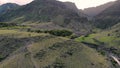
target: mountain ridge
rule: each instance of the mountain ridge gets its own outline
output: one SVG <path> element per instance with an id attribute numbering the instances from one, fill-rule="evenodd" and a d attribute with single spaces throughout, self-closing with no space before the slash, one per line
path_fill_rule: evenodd
<path id="1" fill-rule="evenodd" d="M 119 20 L 120 14 L 119 13 L 120 9 L 119 11 L 120 7 L 120 1 L 118 0 L 119 1 L 115 1 L 115 3 L 111 6 L 106 9 L 95 17 L 96 19 L 96 23 L 95 23 L 97 27 L 103 28 L 107 28 L 111 27 L 116 24 L 119 23 L 120 19 Z"/>
<path id="2" fill-rule="evenodd" d="M 91 27 L 89 26 L 91 25 L 87 22 L 89 22 L 86 16 L 85 18 L 84 16 L 79 14 L 80 12 L 79 13 L 64 4 L 64 2 L 62 2 L 55 0 L 34 0 L 34 1 L 26 5 L 22 6 L 19 8 L 15 10 L 11 11 L 8 12 L 0 16 L 0 22 L 4 22 L 15 23 L 20 24 L 25 23 L 23 24 L 28 23 L 36 23 L 51 22 L 54 24 L 67 28 L 72 29 L 72 31 L 73 31 L 77 33 L 84 34 L 87 32 L 89 32 L 90 28 L 87 27 Z M 87 25 L 85 24 L 89 24 L 89 25 Z M 82 27 L 79 27 L 80 26 Z M 77 27 L 79 28 L 76 28 Z"/>
<path id="3" fill-rule="evenodd" d="M 103 11 L 107 8 L 113 5 L 114 4 L 114 0 L 113 2 L 109 2 L 102 5 L 98 5 L 100 6 L 86 8 L 83 10 L 82 11 L 89 16 L 92 16 L 93 17 L 97 15 Z"/>
<path id="4" fill-rule="evenodd" d="M 2 14 L 8 11 L 19 7 L 19 5 L 14 3 L 5 3 L 7 4 L 0 5 L 0 14 Z"/>

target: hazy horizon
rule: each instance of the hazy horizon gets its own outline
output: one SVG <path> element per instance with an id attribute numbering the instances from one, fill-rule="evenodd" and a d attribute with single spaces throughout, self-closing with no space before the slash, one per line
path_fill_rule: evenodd
<path id="1" fill-rule="evenodd" d="M 85 1 L 81 0 L 60 0 L 58 1 L 63 1 L 63 2 L 67 1 L 74 2 L 79 9 L 82 9 L 90 7 L 95 7 L 103 4 L 111 1 L 117 1 L 115 0 L 83 0 Z M 16 0 L 0 0 L 0 4 L 9 3 L 16 3 L 22 5 L 24 5 L 31 2 L 32 1 L 34 0 L 18 0 L 20 1 Z"/>

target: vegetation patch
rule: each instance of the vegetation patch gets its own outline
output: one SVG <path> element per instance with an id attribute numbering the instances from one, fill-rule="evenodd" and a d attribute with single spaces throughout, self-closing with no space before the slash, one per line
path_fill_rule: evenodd
<path id="1" fill-rule="evenodd" d="M 28 32 L 32 32 L 41 33 L 48 33 L 52 35 L 59 36 L 64 36 L 62 37 L 70 36 L 74 33 L 73 32 L 68 30 L 34 30 L 28 29 Z"/>
<path id="2" fill-rule="evenodd" d="M 10 27 L 17 26 L 17 24 L 13 23 L 0 23 L 0 28 L 3 27 Z"/>

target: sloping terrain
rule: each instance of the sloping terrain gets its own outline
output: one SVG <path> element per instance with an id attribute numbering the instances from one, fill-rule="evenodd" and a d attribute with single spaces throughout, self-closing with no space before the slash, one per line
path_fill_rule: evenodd
<path id="1" fill-rule="evenodd" d="M 120 24 L 117 24 L 111 28 L 98 33 L 91 34 L 86 36 L 82 36 L 78 39 L 76 39 L 82 42 L 86 42 L 91 43 L 98 45 L 102 45 L 101 44 L 106 46 L 104 47 L 111 47 L 112 49 L 112 47 L 116 49 L 120 50 Z M 117 51 L 116 50 L 116 52 L 117 52 Z M 119 53 L 120 55 L 120 52 Z"/>
<path id="2" fill-rule="evenodd" d="M 77 12 L 80 16 L 87 17 L 87 16 L 84 12 L 79 10 L 75 4 L 76 3 L 68 2 L 64 2 L 65 5 L 69 8 Z"/>
<path id="3" fill-rule="evenodd" d="M 0 68 L 119 68 L 120 46 L 120 32 L 119 15 L 119 7 L 120 1 L 116 1 L 114 5 L 111 6 L 111 8 L 108 8 L 99 15 L 97 16 L 93 27 L 93 23 L 86 18 L 83 13 L 79 12 L 74 4 L 69 2 L 62 2 L 55 0 L 34 0 L 34 1 L 26 5 L 21 6 L 18 8 L 11 10 L 8 11 L 0 15 Z M 99 29 L 97 28 L 93 28 L 96 27 L 95 26 L 100 28 L 107 28 L 106 30 L 98 31 L 98 33 L 95 31 Z M 79 38 L 76 37 L 80 36 Z M 109 21 L 110 18 L 110 23 Z"/>
<path id="4" fill-rule="evenodd" d="M 113 5 L 106 9 L 95 17 L 96 18 L 95 22 L 95 26 L 99 27 L 100 28 L 107 28 L 112 26 L 118 23 L 119 23 L 120 19 L 120 12 L 119 14 L 120 10 L 119 11 L 120 7 L 120 1 L 118 0 L 113 4 Z"/>
<path id="5" fill-rule="evenodd" d="M 55 67 L 62 68 L 106 68 L 111 67 L 111 65 L 107 58 L 101 55 L 94 50 L 82 44 L 66 38 L 60 37 L 50 36 L 52 35 L 46 34 L 25 32 L 21 32 L 14 30 L 0 30 L 0 37 L 3 41 L 0 42 L 0 47 L 2 50 L 0 49 L 0 60 L 1 60 L 0 64 L 0 68 L 57 68 Z M 96 56 L 95 57 L 95 58 L 92 57 Z"/>
<path id="6" fill-rule="evenodd" d="M 101 51 L 101 54 L 110 56 L 114 57 L 112 56 L 116 56 L 119 58 L 117 59 L 120 63 L 119 59 L 120 57 L 120 24 L 119 23 L 109 29 L 107 29 L 101 32 L 92 34 L 86 36 L 82 36 L 76 39 L 76 41 L 83 42 L 81 43 L 87 44 L 91 47 L 97 49 L 100 53 Z M 116 68 L 120 68 L 119 67 L 118 63 L 117 65 L 115 64 L 113 65 L 116 65 Z"/>
<path id="7" fill-rule="evenodd" d="M 83 10 L 82 11 L 89 16 L 93 17 L 97 15 L 103 11 L 107 8 L 113 5 L 115 3 L 113 2 L 109 2 L 107 3 L 106 3 L 102 5 L 95 7 L 86 8 Z"/>
<path id="8" fill-rule="evenodd" d="M 64 3 L 59 1 L 53 0 L 35 0 L 29 4 L 22 6 L 20 8 L 13 10 L 10 11 L 2 15 L 0 15 L 0 22 L 15 23 L 19 24 L 23 24 L 38 23 L 36 24 L 41 23 L 47 23 L 52 22 L 54 24 L 59 26 L 63 28 L 67 28 L 71 29 L 78 34 L 83 34 L 88 33 L 91 28 L 91 24 L 88 21 L 86 17 L 84 17 L 74 10 L 69 7 Z M 56 27 L 55 25 L 54 27 Z"/>
<path id="9" fill-rule="evenodd" d="M 20 8 L 13 11 L 11 11 L 1 16 L 1 21 L 0 19 L 1 23 L 3 21 L 9 21 L 17 19 L 20 20 L 18 19 L 22 20 L 22 22 L 28 21 L 39 22 L 48 22 L 59 16 L 61 16 L 66 19 L 65 20 L 66 22 L 64 23 L 68 23 L 71 21 L 67 22 L 67 21 L 71 19 L 71 20 L 80 21 L 81 17 L 75 12 L 71 9 L 68 8 L 64 3 L 54 0 L 36 0 L 27 5 L 23 6 Z M 11 16 L 12 14 L 12 18 Z M 8 14 L 9 13 L 11 14 Z M 7 16 L 9 17 L 6 17 Z M 6 19 L 7 18 L 9 19 Z"/>
<path id="10" fill-rule="evenodd" d="M 7 3 L 0 6 L 0 14 L 2 14 L 10 10 L 15 9 L 19 7 L 19 5 L 12 3 Z"/>

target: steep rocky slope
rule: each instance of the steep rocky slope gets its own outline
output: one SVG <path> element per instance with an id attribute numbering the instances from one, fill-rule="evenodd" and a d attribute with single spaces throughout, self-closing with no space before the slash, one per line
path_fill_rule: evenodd
<path id="1" fill-rule="evenodd" d="M 113 5 L 115 3 L 113 2 L 108 2 L 108 3 L 98 6 L 94 7 L 86 8 L 82 11 L 89 16 L 93 17 L 97 15 L 103 11 L 107 8 Z"/>
<path id="2" fill-rule="evenodd" d="M 120 1 L 118 1 L 120 0 L 116 1 L 113 5 L 106 9 L 95 17 L 96 18 L 95 23 L 96 26 L 100 28 L 107 28 L 112 26 L 118 23 L 119 23 L 120 19 L 120 12 L 119 14 L 120 10 Z"/>
<path id="3" fill-rule="evenodd" d="M 0 6 L 0 14 L 2 14 L 8 11 L 19 7 L 20 6 L 14 3 L 7 3 Z"/>

